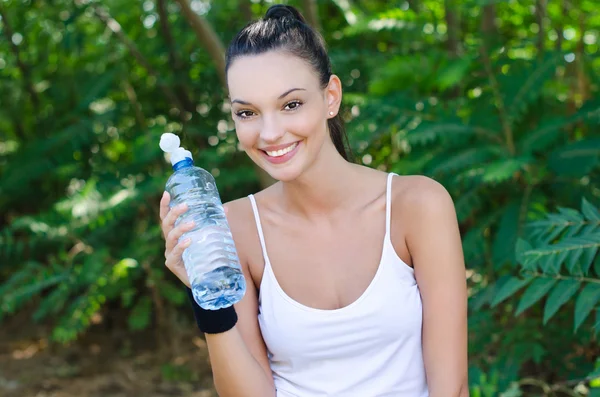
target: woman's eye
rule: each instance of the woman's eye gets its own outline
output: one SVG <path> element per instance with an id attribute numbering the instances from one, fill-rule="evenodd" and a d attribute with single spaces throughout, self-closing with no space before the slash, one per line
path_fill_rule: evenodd
<path id="1" fill-rule="evenodd" d="M 287 103 L 284 108 L 286 110 L 294 110 L 300 107 L 303 104 L 299 101 L 292 101 L 288 103 Z"/>
<path id="2" fill-rule="evenodd" d="M 248 110 L 241 110 L 243 111 L 236 112 L 236 114 L 239 118 L 243 119 L 251 117 L 253 114 L 253 112 Z"/>

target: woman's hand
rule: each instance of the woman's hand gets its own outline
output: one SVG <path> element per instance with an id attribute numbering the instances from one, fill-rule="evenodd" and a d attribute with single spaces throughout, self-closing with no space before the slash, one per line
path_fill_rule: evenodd
<path id="1" fill-rule="evenodd" d="M 166 242 L 165 255 L 165 266 L 178 277 L 186 286 L 190 287 L 190 283 L 188 277 L 183 261 L 182 256 L 183 251 L 192 243 L 190 237 L 179 242 L 180 237 L 185 233 L 193 229 L 195 223 L 191 222 L 181 223 L 176 227 L 174 225 L 178 217 L 187 211 L 187 205 L 184 203 L 172 209 L 169 208 L 170 198 L 169 193 L 164 192 L 160 202 L 160 207 L 161 229 Z"/>

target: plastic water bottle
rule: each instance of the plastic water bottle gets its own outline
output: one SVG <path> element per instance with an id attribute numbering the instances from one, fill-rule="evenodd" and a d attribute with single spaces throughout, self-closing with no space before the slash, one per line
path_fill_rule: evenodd
<path id="1" fill-rule="evenodd" d="M 182 256 L 195 301 L 204 309 L 214 310 L 230 306 L 242 299 L 246 289 L 245 280 L 231 233 L 213 176 L 205 170 L 194 165 L 191 153 L 180 146 L 180 137 L 170 133 L 161 135 L 160 146 L 162 150 L 169 153 L 174 172 L 169 178 L 166 184 L 166 191 L 171 195 L 170 209 L 185 202 L 189 209 L 175 221 L 176 226 L 183 222 L 194 221 L 195 227 L 181 236 L 180 241 L 189 237 L 193 241 L 184 251 Z"/>

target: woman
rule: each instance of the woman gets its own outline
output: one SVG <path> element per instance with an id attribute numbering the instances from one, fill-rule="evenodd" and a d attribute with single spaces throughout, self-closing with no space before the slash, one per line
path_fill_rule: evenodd
<path id="1" fill-rule="evenodd" d="M 245 27 L 234 39 L 227 52 L 227 80 L 238 141 L 253 161 L 279 182 L 260 192 L 224 205 L 248 287 L 244 299 L 233 307 L 213 312 L 193 306 L 199 328 L 205 332 L 216 388 L 221 396 L 280 396 L 440 397 L 467 396 L 466 282 L 461 243 L 453 202 L 443 186 L 422 176 L 396 176 L 348 162 L 343 128 L 338 113 L 342 99 L 341 79 L 333 75 L 323 41 L 292 6 L 271 6 L 264 18 Z M 181 258 L 186 243 L 177 240 L 192 225 L 173 225 L 186 208 L 168 209 L 169 196 L 165 193 L 161 201 L 162 228 L 166 239 L 166 266 L 189 286 Z"/>

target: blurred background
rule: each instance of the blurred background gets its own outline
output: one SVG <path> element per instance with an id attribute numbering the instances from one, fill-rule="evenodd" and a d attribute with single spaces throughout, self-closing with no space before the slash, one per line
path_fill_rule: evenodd
<path id="1" fill-rule="evenodd" d="M 238 148 L 224 85 L 224 49 L 235 33 L 253 18 L 261 17 L 274 0 L 0 0 L 0 396 L 214 396 L 205 342 L 195 328 L 182 285 L 164 267 L 164 245 L 159 226 L 158 203 L 171 169 L 157 143 L 163 132 L 175 132 L 193 153 L 197 164 L 214 174 L 224 202 L 257 191 L 271 183 Z M 356 163 L 402 174 L 425 174 L 441 182 L 453 196 L 462 233 L 469 290 L 470 387 L 472 396 L 600 396 L 600 255 L 600 135 L 599 60 L 600 4 L 595 0 L 301 0 L 291 1 L 326 38 L 334 66 L 344 85 L 344 114 Z"/>

